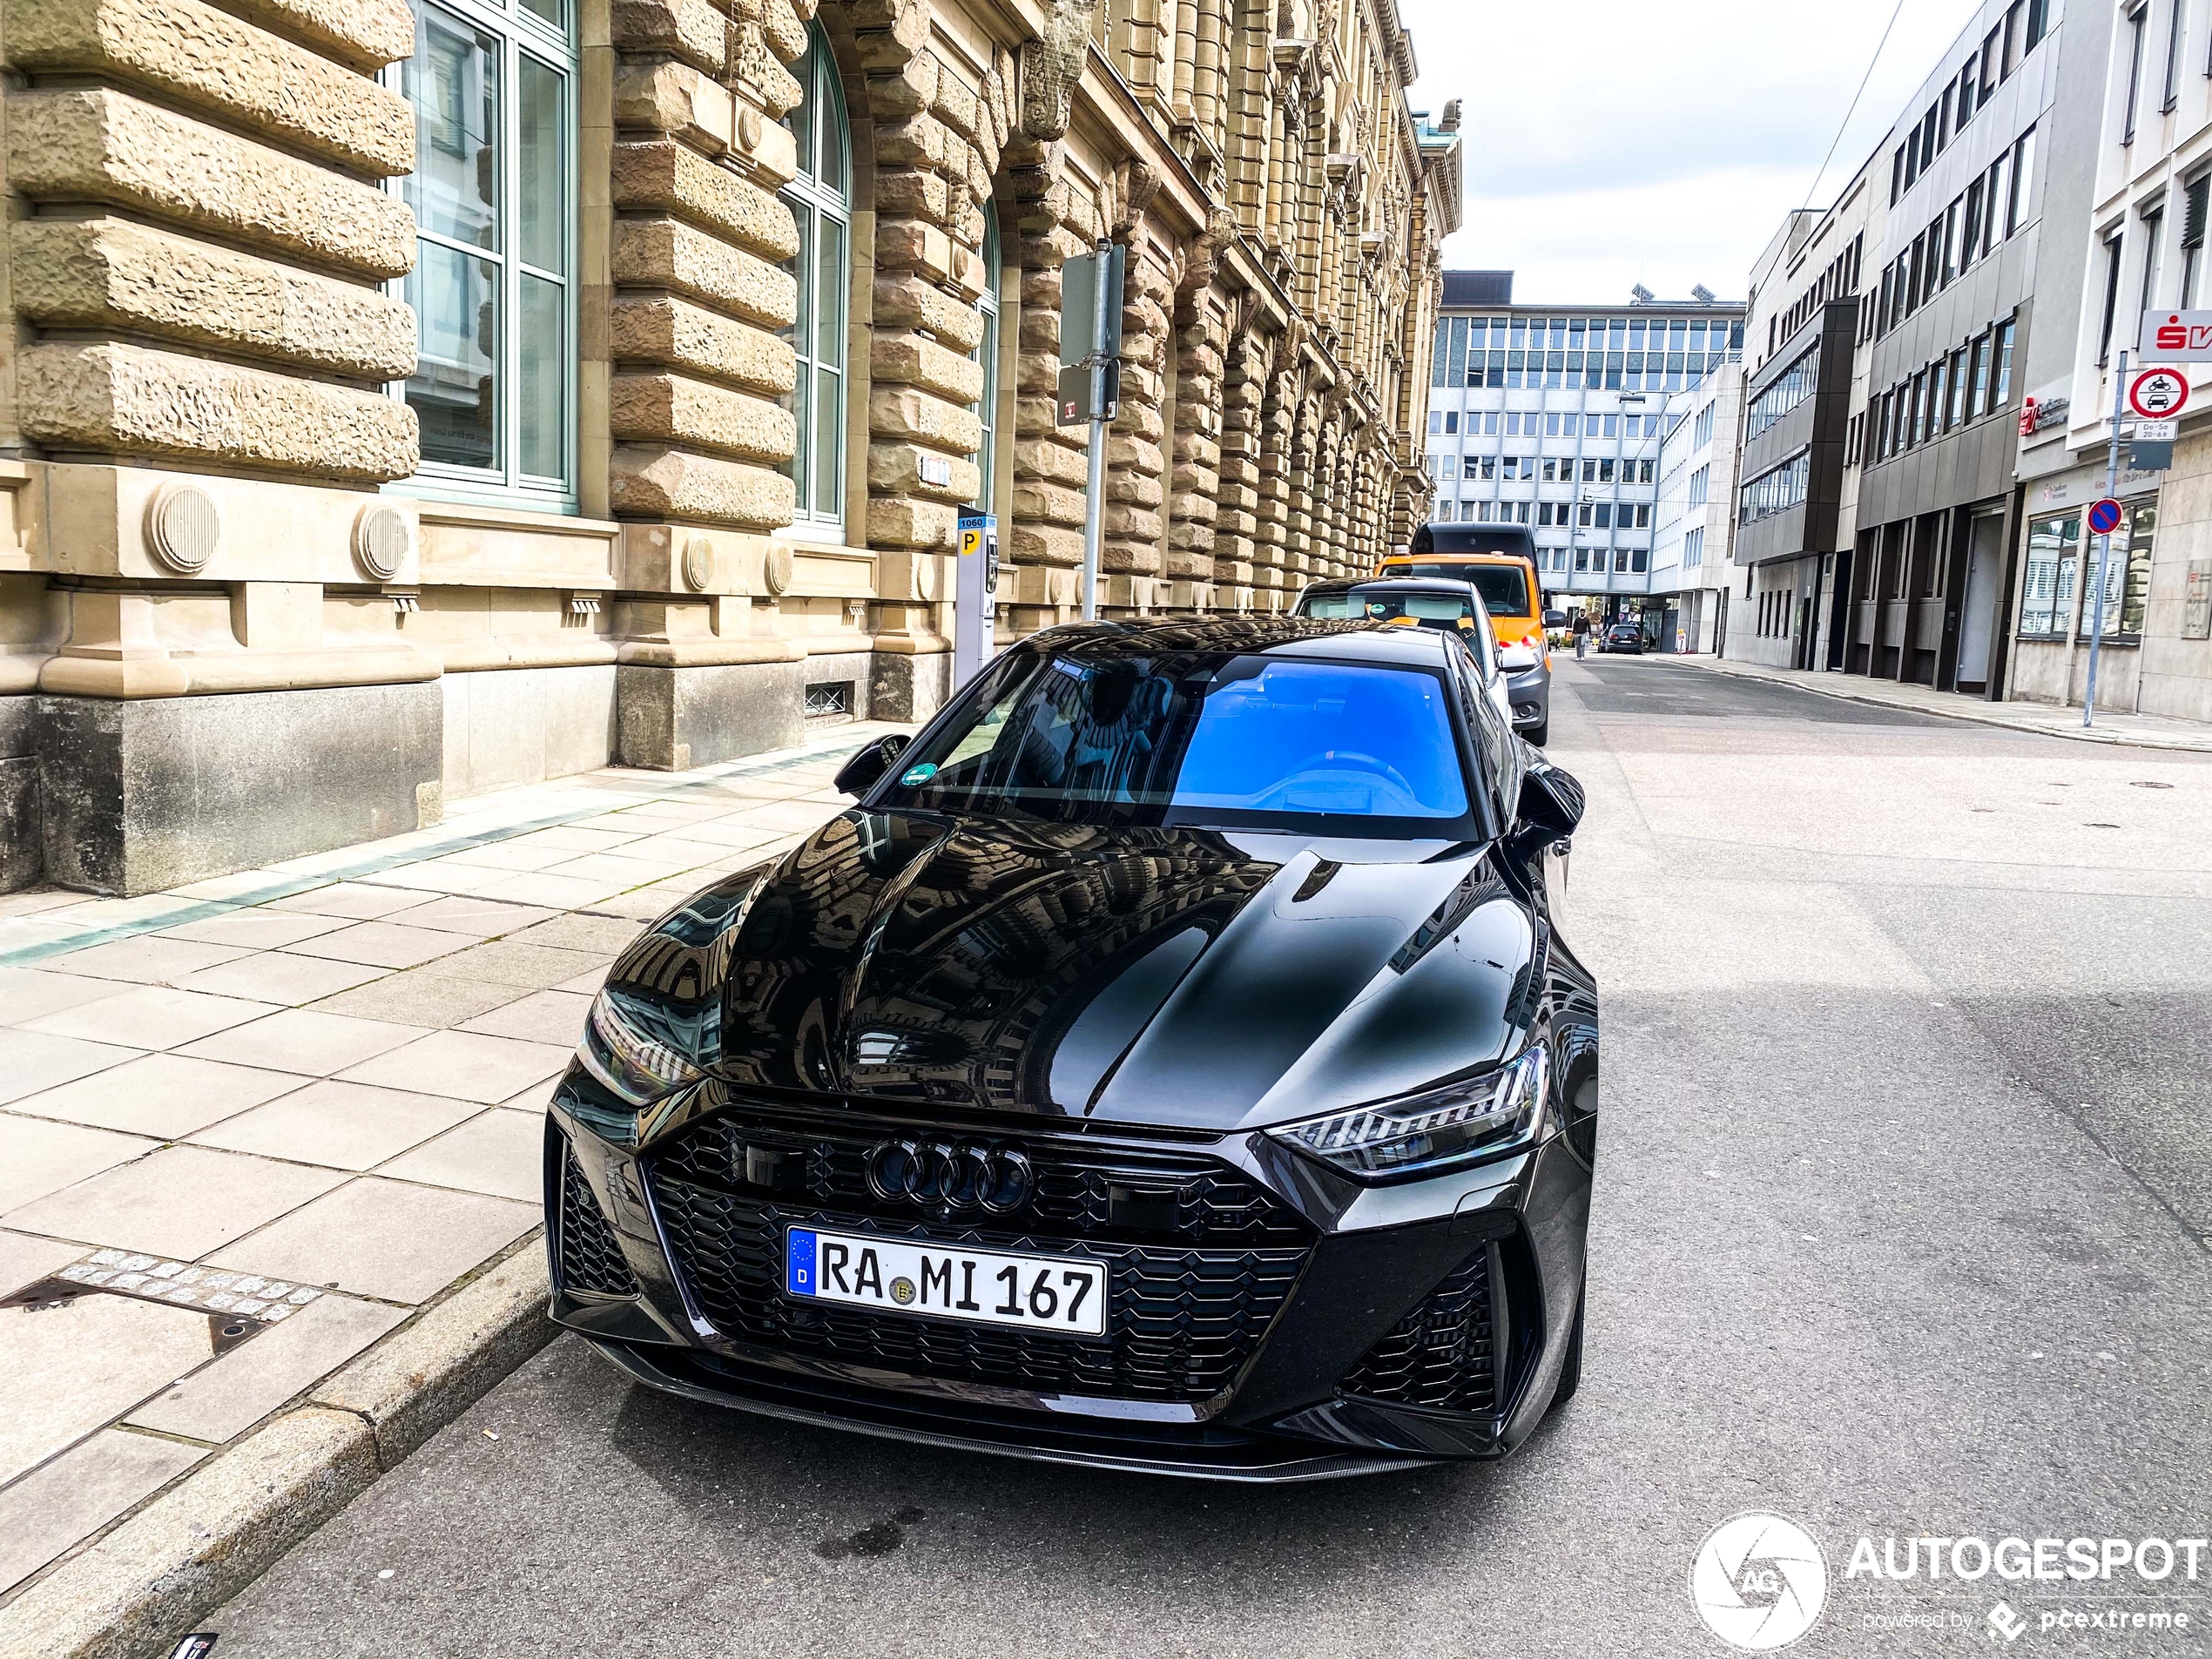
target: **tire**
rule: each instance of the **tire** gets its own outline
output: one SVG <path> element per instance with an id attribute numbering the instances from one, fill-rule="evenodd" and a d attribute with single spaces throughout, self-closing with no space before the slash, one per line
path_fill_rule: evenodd
<path id="1" fill-rule="evenodd" d="M 1548 715 L 1545 719 L 1525 730 L 1521 734 L 1525 742 L 1538 747 L 1544 746 L 1548 740 Z"/>
<path id="2" fill-rule="evenodd" d="M 1578 1295 L 1577 1309 L 1559 1378 L 1549 1409 L 1555 1410 L 1571 1401 L 1579 1388 L 1582 1368 L 1587 1293 L 1587 1273 Z"/>

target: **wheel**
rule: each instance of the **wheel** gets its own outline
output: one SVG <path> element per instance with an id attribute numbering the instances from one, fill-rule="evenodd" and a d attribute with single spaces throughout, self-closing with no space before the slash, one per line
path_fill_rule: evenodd
<path id="1" fill-rule="evenodd" d="M 1522 734 L 1524 740 L 1533 745 L 1541 747 L 1548 742 L 1548 716 L 1545 719 L 1525 730 Z"/>
<path id="2" fill-rule="evenodd" d="M 1559 1378 L 1549 1409 L 1556 1409 L 1570 1401 L 1579 1388 L 1582 1366 L 1587 1298 L 1587 1276 L 1585 1272 L 1583 1286 L 1578 1293 L 1577 1309 Z"/>

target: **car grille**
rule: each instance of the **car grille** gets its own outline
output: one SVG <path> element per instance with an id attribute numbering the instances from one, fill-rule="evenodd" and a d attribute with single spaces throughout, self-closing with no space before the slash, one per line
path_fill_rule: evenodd
<path id="1" fill-rule="evenodd" d="M 1073 1144 L 1045 1139 L 954 1130 L 946 1138 L 1001 1143 L 1018 1141 L 1036 1171 L 1036 1194 L 1018 1215 L 999 1224 L 1061 1239 L 1159 1243 L 1164 1237 L 1191 1244 L 1302 1245 L 1310 1244 L 1312 1231 L 1301 1217 L 1243 1176 L 1211 1158 L 1173 1150 Z M 822 1124 L 739 1110 L 725 1112 L 688 1128 L 653 1155 L 657 1171 L 711 1190 L 744 1191 L 747 1146 L 799 1155 L 804 1174 L 798 1190 L 779 1196 L 787 1203 L 809 1204 L 845 1215 L 910 1223 L 923 1214 L 914 1203 L 879 1196 L 867 1177 L 867 1157 L 877 1143 L 907 1131 L 885 1125 Z M 1112 1192 L 1116 1186 L 1172 1197 L 1172 1224 L 1139 1230 L 1116 1224 Z"/>
<path id="2" fill-rule="evenodd" d="M 1339 1386 L 1343 1393 L 1396 1404 L 1471 1412 L 1493 1409 L 1496 1394 L 1488 1251 L 1485 1249 L 1456 1270 L 1369 1351 Z"/>
<path id="3" fill-rule="evenodd" d="M 557 1238 L 560 1275 L 563 1289 L 618 1296 L 636 1296 L 641 1288 L 622 1253 L 615 1234 L 591 1191 L 572 1146 L 563 1142 Z"/>
<path id="4" fill-rule="evenodd" d="M 759 1145 L 764 1126 L 738 1120 L 699 1126 L 653 1159 L 647 1176 L 674 1263 L 700 1310 L 725 1337 L 789 1353 L 918 1377 L 995 1385 L 1027 1392 L 1202 1403 L 1229 1386 L 1289 1295 L 1312 1246 L 1304 1223 L 1249 1182 L 1186 1155 L 1023 1144 L 1039 1172 L 1039 1196 L 1019 1216 L 978 1227 L 961 1219 L 920 1220 L 912 1207 L 883 1202 L 866 1183 L 864 1157 L 876 1136 L 784 1130 L 784 1144 L 808 1146 L 805 1190 L 781 1195 L 745 1188 L 735 1177 L 748 1136 Z M 1107 1334 L 1101 1339 L 1031 1332 L 819 1305 L 783 1296 L 783 1236 L 789 1226 L 851 1228 L 977 1249 L 1080 1254 L 1109 1263 Z M 1135 1172 L 1177 1194 L 1176 1224 L 1141 1239 L 1113 1224 L 1108 1188 Z"/>

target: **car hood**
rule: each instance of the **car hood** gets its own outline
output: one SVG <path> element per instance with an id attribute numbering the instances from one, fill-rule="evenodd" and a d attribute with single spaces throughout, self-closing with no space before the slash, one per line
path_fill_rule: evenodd
<path id="1" fill-rule="evenodd" d="M 887 1104 L 1232 1130 L 1386 1097 L 1499 1059 L 1518 1045 L 1534 1007 L 1535 920 L 1481 846 L 1339 840 L 1201 830 L 1130 830 L 853 811 L 840 815 L 775 863 L 711 887 L 649 930 L 616 964 L 610 983 L 691 1004 L 709 1069 L 733 1087 Z"/>

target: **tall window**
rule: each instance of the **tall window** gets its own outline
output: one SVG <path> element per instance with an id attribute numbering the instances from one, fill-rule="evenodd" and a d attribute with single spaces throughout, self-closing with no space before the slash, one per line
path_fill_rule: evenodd
<path id="1" fill-rule="evenodd" d="M 797 435 L 795 458 L 785 469 L 794 481 L 794 526 L 834 529 L 842 524 L 843 511 L 847 302 L 850 278 L 847 248 L 851 186 L 846 117 L 839 79 L 827 41 L 819 25 L 810 25 L 809 50 L 793 71 L 802 90 L 801 101 L 784 117 L 796 138 L 797 178 L 781 192 L 797 222 L 799 248 L 789 267 L 798 280 L 796 323 L 783 332 L 797 358 L 794 391 L 784 401 L 794 413 Z"/>
<path id="2" fill-rule="evenodd" d="M 986 513 L 994 511 L 994 490 L 1000 349 L 999 287 L 1001 273 L 1001 256 L 995 205 L 988 201 L 982 206 L 985 221 L 982 247 L 983 287 L 978 302 L 984 325 L 976 354 L 983 372 L 979 414 L 981 428 L 981 441 L 977 458 L 981 475 L 978 505 Z M 1455 418 L 1447 416 L 1447 430 Z"/>
<path id="3" fill-rule="evenodd" d="M 2108 237 L 2104 245 L 2106 264 L 2098 363 L 2101 368 L 2109 361 L 2114 331 L 2117 314 L 2123 246 L 2123 236 L 2116 232 Z"/>
<path id="4" fill-rule="evenodd" d="M 396 68 L 397 83 L 417 114 L 416 172 L 398 183 L 419 226 L 418 262 L 399 288 L 418 318 L 418 368 L 398 392 L 419 416 L 422 476 L 463 490 L 489 489 L 539 496 L 550 506 L 572 500 L 575 345 L 573 103 L 577 58 L 563 0 L 522 0 L 510 10 L 485 0 L 417 0 L 415 55 Z"/>
<path id="5" fill-rule="evenodd" d="M 2123 111 L 2123 128 L 2120 143 L 2132 145 L 2135 136 L 2142 64 L 2148 19 L 2148 0 L 2141 0 L 2126 17 L 2126 51 L 2128 54 L 2127 86 Z"/>
<path id="6" fill-rule="evenodd" d="M 2197 300 L 2204 243 L 2209 196 L 2212 196 L 2212 174 L 2204 174 L 2186 185 L 2184 193 L 2184 210 L 2181 245 L 2183 252 L 2183 266 L 2177 304 L 2182 308 L 2194 307 Z"/>

